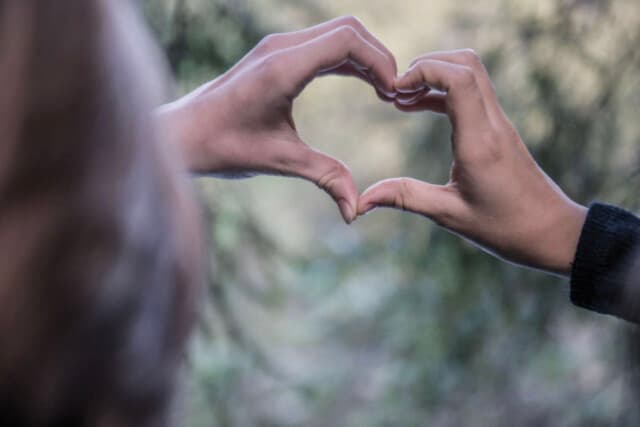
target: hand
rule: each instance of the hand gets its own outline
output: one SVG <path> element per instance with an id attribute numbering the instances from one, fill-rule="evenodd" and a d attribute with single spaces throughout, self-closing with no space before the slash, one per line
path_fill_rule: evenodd
<path id="1" fill-rule="evenodd" d="M 257 174 L 272 174 L 301 177 L 315 183 L 329 193 L 339 205 L 343 217 L 348 223 L 355 219 L 358 195 L 352 176 L 344 164 L 307 146 L 298 136 L 292 114 L 293 101 L 315 77 L 327 74 L 337 74 L 355 76 L 372 85 L 383 100 L 394 101 L 394 83 L 397 71 L 394 56 L 355 18 L 344 17 L 298 32 L 268 36 L 227 73 L 174 103 L 160 109 L 159 116 L 177 134 L 174 139 L 178 142 L 192 171 L 227 177 L 245 177 Z"/>
<path id="2" fill-rule="evenodd" d="M 394 207 L 424 215 L 444 227 L 466 238 L 499 257 L 520 264 L 560 274 L 569 274 L 587 209 L 571 201 L 538 166 L 501 108 L 488 75 L 478 56 L 471 50 L 434 53 L 418 58 L 404 75 L 397 79 L 396 88 L 399 94 L 396 107 L 404 111 L 419 111 L 426 110 L 447 114 L 453 128 L 451 141 L 454 158 L 448 184 L 435 185 L 408 178 L 389 179 L 370 187 L 360 198 L 358 212 L 363 214 L 378 206 Z"/>

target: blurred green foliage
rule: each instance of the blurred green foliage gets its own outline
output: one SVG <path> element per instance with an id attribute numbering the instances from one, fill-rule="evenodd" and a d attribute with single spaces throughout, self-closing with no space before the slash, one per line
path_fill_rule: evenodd
<path id="1" fill-rule="evenodd" d="M 305 211 L 305 203 L 296 203 L 279 178 L 255 183 L 215 183 L 205 179 L 198 183 L 210 230 L 211 270 L 207 301 L 203 301 L 201 324 L 190 352 L 187 426 L 585 426 L 636 425 L 637 360 L 629 360 L 624 340 L 633 334 L 625 323 L 570 307 L 566 281 L 505 264 L 421 218 L 389 212 L 349 229 L 325 220 L 308 222 L 303 233 L 280 217 L 282 209 Z M 446 20 L 447 35 L 431 41 L 433 50 L 453 43 L 478 49 L 485 60 L 505 109 L 544 170 L 575 200 L 585 204 L 596 198 L 637 210 L 638 159 L 640 134 L 640 4 L 633 1 L 485 1 L 461 1 L 437 17 Z M 337 1 L 145 0 L 145 11 L 165 50 L 183 91 L 226 71 L 267 32 L 290 31 L 331 17 L 347 8 L 356 15 L 367 9 L 367 0 Z M 401 160 L 398 172 L 435 182 L 446 181 L 450 163 L 449 126 L 445 118 L 423 118 L 417 126 L 402 131 L 394 149 Z M 403 10 L 406 17 L 424 13 L 425 26 L 435 16 L 418 2 L 375 2 Z M 280 13 L 300 19 L 285 26 L 265 17 Z M 384 112 L 391 127 L 396 113 Z M 315 93 L 317 103 L 330 102 Z M 264 206 L 266 197 L 279 202 Z M 348 127 L 343 132 L 362 132 Z"/>

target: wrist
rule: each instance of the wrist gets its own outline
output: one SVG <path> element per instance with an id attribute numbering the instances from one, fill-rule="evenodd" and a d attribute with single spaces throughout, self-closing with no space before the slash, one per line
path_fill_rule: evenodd
<path id="1" fill-rule="evenodd" d="M 551 211 L 552 220 L 542 238 L 541 260 L 536 267 L 546 271 L 564 276 L 570 275 L 582 229 L 586 220 L 588 209 L 566 198 L 565 197 L 558 209 Z"/>
<path id="2" fill-rule="evenodd" d="M 189 171 L 195 173 L 203 171 L 203 144 L 200 138 L 196 132 L 197 128 L 194 122 L 194 115 L 189 111 L 189 107 L 179 100 L 159 107 L 154 113 L 161 134 L 165 137 L 176 153 L 180 155 Z"/>

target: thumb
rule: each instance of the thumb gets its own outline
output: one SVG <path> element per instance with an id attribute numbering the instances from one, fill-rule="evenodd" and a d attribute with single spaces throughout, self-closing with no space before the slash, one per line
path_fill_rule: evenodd
<path id="1" fill-rule="evenodd" d="M 392 178 L 377 183 L 368 188 L 360 197 L 358 207 L 358 215 L 363 215 L 378 207 L 389 207 L 408 211 L 426 216 L 441 225 L 449 226 L 448 222 L 460 215 L 464 208 L 464 203 L 455 190 L 448 186 L 435 185 L 410 178 Z"/>
<path id="2" fill-rule="evenodd" d="M 342 216 L 345 222 L 349 224 L 357 218 L 358 192 L 352 175 L 347 166 L 342 162 L 314 149 L 307 147 L 304 156 L 305 160 L 300 163 L 299 171 L 293 171 L 296 175 L 313 182 L 329 194 L 338 205 Z"/>

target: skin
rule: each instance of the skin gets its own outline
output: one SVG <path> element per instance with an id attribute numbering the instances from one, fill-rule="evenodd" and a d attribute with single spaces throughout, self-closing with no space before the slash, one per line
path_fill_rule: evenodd
<path id="1" fill-rule="evenodd" d="M 486 70 L 478 56 L 470 50 L 429 53 L 416 59 L 406 73 L 397 78 L 395 85 L 402 97 L 396 101 L 396 107 L 404 111 L 431 111 L 447 115 L 452 124 L 451 141 L 453 156 L 449 182 L 444 185 L 436 185 L 409 178 L 394 178 L 377 183 L 364 192 L 359 201 L 358 213 L 362 215 L 377 207 L 392 207 L 423 215 L 504 260 L 562 275 L 569 275 L 582 227 L 585 221 L 587 209 L 573 202 L 563 192 L 537 165 L 517 132 L 501 108 Z"/>
<path id="2" fill-rule="evenodd" d="M 268 36 L 227 73 L 157 112 L 160 121 L 173 135 L 191 171 L 230 178 L 269 174 L 299 177 L 314 182 L 336 201 L 347 224 L 378 207 L 391 207 L 420 214 L 504 260 L 562 275 L 569 275 L 587 209 L 571 201 L 538 166 L 500 106 L 490 79 L 479 57 L 470 50 L 431 53 L 417 58 L 403 75 L 398 78 L 395 57 L 355 17 L 343 17 L 302 31 Z M 297 134 L 292 112 L 294 100 L 314 78 L 326 74 L 356 76 L 371 85 L 383 101 L 391 102 L 403 112 L 429 111 L 447 115 L 452 125 L 451 144 L 454 158 L 448 184 L 436 185 L 409 178 L 393 178 L 375 184 L 359 196 L 350 171 L 343 163 L 306 145 Z"/>
<path id="3" fill-rule="evenodd" d="M 395 95 L 394 80 L 397 74 L 396 62 L 393 56 L 355 17 L 343 17 L 302 31 L 268 36 L 227 73 L 175 102 L 161 108 L 158 112 L 159 119 L 174 136 L 172 140 L 177 141 L 191 171 L 230 178 L 269 174 L 298 177 L 314 182 L 335 200 L 345 221 L 350 224 L 356 217 L 358 193 L 349 169 L 341 162 L 308 146 L 298 136 L 292 114 L 294 100 L 315 77 L 330 74 L 356 76 L 372 86 L 382 100 L 390 102 Z"/>

